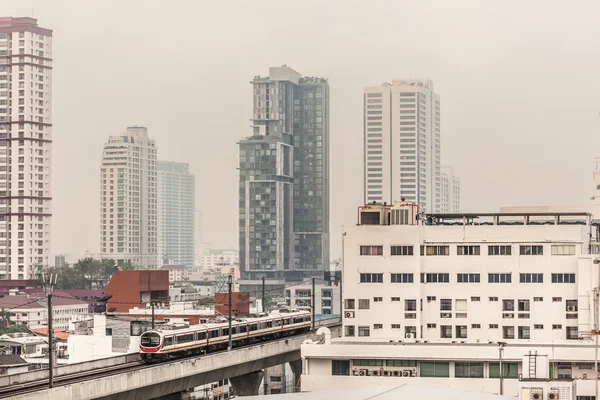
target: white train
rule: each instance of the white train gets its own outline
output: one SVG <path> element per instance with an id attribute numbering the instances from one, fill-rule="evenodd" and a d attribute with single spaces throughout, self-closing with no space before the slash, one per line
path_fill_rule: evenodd
<path id="1" fill-rule="evenodd" d="M 167 359 L 191 355 L 197 355 L 228 348 L 229 330 L 228 321 L 221 323 L 211 323 L 191 326 L 180 329 L 172 326 L 170 330 L 166 326 L 161 330 L 153 330 L 142 333 L 140 340 L 140 353 L 144 361 L 150 363 L 163 361 Z M 255 318 L 236 319 L 232 321 L 232 343 L 233 347 L 259 342 L 309 331 L 311 327 L 311 314 L 307 311 L 292 311 L 283 309 L 278 312 Z"/>

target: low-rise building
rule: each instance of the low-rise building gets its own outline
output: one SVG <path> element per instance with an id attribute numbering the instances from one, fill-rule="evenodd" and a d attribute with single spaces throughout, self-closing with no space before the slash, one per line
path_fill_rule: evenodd
<path id="1" fill-rule="evenodd" d="M 25 325 L 32 329 L 43 327 L 47 327 L 48 314 L 47 313 L 47 298 L 43 297 L 19 295 L 13 295 L 0 298 L 0 309 L 12 310 L 9 319 L 11 325 Z M 63 330 L 68 329 L 69 321 L 88 315 L 89 311 L 88 303 L 68 296 L 59 292 L 53 296 L 53 325 L 56 329 Z"/>
<path id="2" fill-rule="evenodd" d="M 599 264 L 600 225 L 590 212 L 454 214 L 420 214 L 415 205 L 398 203 L 393 206 L 368 205 L 360 208 L 358 225 L 343 228 L 343 337 L 322 345 L 302 345 L 302 354 L 305 364 L 302 391 L 326 390 L 338 387 L 357 388 L 372 385 L 382 385 L 386 379 L 394 382 L 498 393 L 503 381 L 505 394 L 518 395 L 519 376 L 531 368 L 522 356 L 531 352 L 548 356 L 550 364 L 549 379 L 576 379 L 577 396 L 592 396 L 595 390 L 593 327 L 599 316 L 594 294 L 599 290 Z"/>
<path id="3" fill-rule="evenodd" d="M 129 309 L 135 307 L 143 307 L 147 304 L 154 303 L 168 303 L 169 299 L 169 272 L 156 270 L 136 270 L 132 271 L 118 271 L 114 272 L 105 289 L 106 296 L 110 296 L 106 306 L 108 312 L 128 312 Z"/>
<path id="4" fill-rule="evenodd" d="M 169 275 L 169 282 L 180 282 L 185 281 L 189 279 L 189 269 L 183 265 L 179 265 L 165 264 L 159 269 L 162 271 L 168 271 Z"/>
<path id="5" fill-rule="evenodd" d="M 12 375 L 27 372 L 29 369 L 29 364 L 22 358 L 18 355 L 14 354 L 6 355 L 4 354 L 0 354 L 0 376 Z"/>
<path id="6" fill-rule="evenodd" d="M 341 302 L 339 286 L 315 285 L 315 306 L 316 304 L 315 314 L 333 315 L 339 315 Z M 287 306 L 292 306 L 298 309 L 308 310 L 312 310 L 312 285 L 310 283 L 303 285 L 295 285 L 285 290 L 285 301 Z"/>

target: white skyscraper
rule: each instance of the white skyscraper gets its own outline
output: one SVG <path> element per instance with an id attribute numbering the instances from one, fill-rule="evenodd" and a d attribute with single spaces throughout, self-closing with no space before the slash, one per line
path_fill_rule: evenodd
<path id="1" fill-rule="evenodd" d="M 440 212 L 445 213 L 456 213 L 460 212 L 460 178 L 454 175 L 452 167 L 445 166 L 441 168 L 441 184 L 440 188 L 441 190 L 440 194 L 441 206 Z"/>
<path id="2" fill-rule="evenodd" d="M 126 132 L 119 136 L 111 136 L 105 144 L 101 169 L 101 250 L 103 257 L 115 259 L 119 265 L 128 260 L 136 267 L 153 269 L 157 267 L 158 258 L 157 241 L 157 153 L 154 140 L 148 138 L 147 129 L 143 127 L 128 127 Z"/>
<path id="3" fill-rule="evenodd" d="M 402 198 L 417 203 L 423 212 L 440 212 L 440 98 L 433 90 L 433 82 L 429 80 L 411 79 L 413 80 L 394 80 L 392 84 L 386 83 L 380 86 L 364 88 L 364 203 L 398 201 Z"/>
<path id="4" fill-rule="evenodd" d="M 50 253 L 51 197 L 52 89 L 52 31 L 38 26 L 35 18 L 23 18 L 1 17 L 0 22 L 0 279 L 30 279 L 35 266 L 48 266 Z"/>

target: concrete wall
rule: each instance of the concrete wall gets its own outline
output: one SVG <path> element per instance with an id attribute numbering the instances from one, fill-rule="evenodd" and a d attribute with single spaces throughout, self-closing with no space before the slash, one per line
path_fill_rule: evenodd
<path id="1" fill-rule="evenodd" d="M 140 361 L 140 357 L 138 353 L 104 359 L 93 361 L 67 365 L 58 367 L 55 374 L 55 377 L 87 371 L 136 361 Z M 16 375 L 0 377 L 0 387 L 16 384 L 30 382 L 48 380 L 48 370 L 39 370 Z"/>

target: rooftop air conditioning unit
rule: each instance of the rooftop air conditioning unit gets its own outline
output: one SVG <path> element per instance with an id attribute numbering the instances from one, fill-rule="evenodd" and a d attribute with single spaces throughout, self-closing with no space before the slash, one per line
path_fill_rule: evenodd
<path id="1" fill-rule="evenodd" d="M 383 372 L 384 377 L 385 376 L 389 376 L 391 375 L 391 371 L 385 370 Z"/>
<path id="2" fill-rule="evenodd" d="M 394 370 L 393 372 L 393 376 L 397 377 L 402 376 L 402 371 Z"/>
<path id="3" fill-rule="evenodd" d="M 355 316 L 355 312 L 353 311 L 345 311 L 344 315 L 346 319 L 347 318 L 354 318 Z"/>
<path id="4" fill-rule="evenodd" d="M 379 370 L 373 370 L 371 374 L 373 376 L 380 376 L 381 374 Z"/>
<path id="5" fill-rule="evenodd" d="M 360 369 L 359 372 L 359 376 L 367 376 L 368 374 L 368 370 L 366 369 Z"/>
<path id="6" fill-rule="evenodd" d="M 354 376 L 358 376 L 359 374 L 359 370 L 357 369 L 353 369 L 353 374 Z"/>

